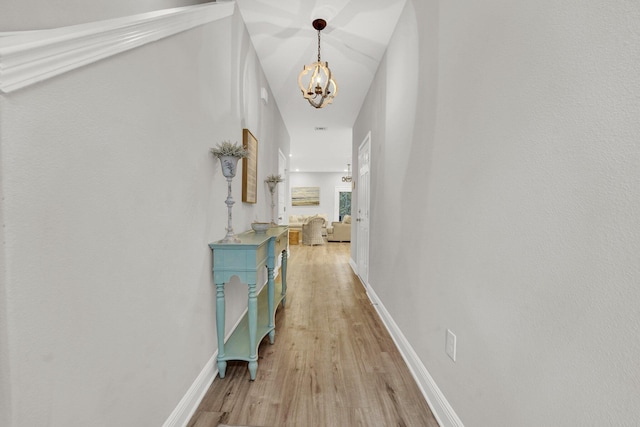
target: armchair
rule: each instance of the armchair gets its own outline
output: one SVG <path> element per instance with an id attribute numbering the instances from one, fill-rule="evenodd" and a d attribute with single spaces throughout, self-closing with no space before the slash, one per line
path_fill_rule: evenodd
<path id="1" fill-rule="evenodd" d="M 321 245 L 325 243 L 322 233 L 323 228 L 325 224 L 325 219 L 320 217 L 316 217 L 311 219 L 307 222 L 302 225 L 302 243 L 305 245 Z"/>

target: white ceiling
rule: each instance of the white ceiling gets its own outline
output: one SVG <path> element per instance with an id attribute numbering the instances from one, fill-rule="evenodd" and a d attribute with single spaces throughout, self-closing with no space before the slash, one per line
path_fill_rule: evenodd
<path id="1" fill-rule="evenodd" d="M 291 138 L 291 171 L 343 171 L 351 160 L 351 130 L 395 27 L 406 0 L 236 0 L 239 9 Z M 297 83 L 298 76 L 304 65 L 317 61 L 317 32 L 312 26 L 312 20 L 319 18 L 327 20 L 327 26 L 321 33 L 321 51 L 322 61 L 327 61 L 339 88 L 333 103 L 321 109 L 314 108 L 303 98 Z M 315 128 L 327 128 L 319 132 Z"/>

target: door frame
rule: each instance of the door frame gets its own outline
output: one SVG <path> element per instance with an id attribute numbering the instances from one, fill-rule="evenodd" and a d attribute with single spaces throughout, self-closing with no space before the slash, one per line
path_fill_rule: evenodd
<path id="1" fill-rule="evenodd" d="M 356 218 L 356 259 L 357 273 L 366 289 L 368 289 L 369 257 L 369 240 L 370 234 L 369 230 L 370 210 L 370 181 L 371 170 L 370 166 L 371 162 L 371 131 L 369 131 L 358 148 L 358 167 L 357 198 L 358 204 Z M 364 165 L 362 159 L 365 152 L 367 161 Z"/>
<path id="2" fill-rule="evenodd" d="M 286 196 L 289 193 L 286 190 L 288 186 L 287 165 L 287 159 L 281 149 L 278 149 L 278 174 L 285 180 L 280 185 L 276 186 L 277 192 L 277 213 L 276 222 L 280 225 L 288 223 L 287 213 Z"/>

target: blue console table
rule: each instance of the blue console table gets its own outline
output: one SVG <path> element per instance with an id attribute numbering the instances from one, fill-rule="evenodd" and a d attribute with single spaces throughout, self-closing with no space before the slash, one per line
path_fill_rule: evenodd
<path id="1" fill-rule="evenodd" d="M 275 339 L 275 311 L 281 301 L 284 307 L 286 300 L 286 279 L 288 226 L 271 227 L 266 233 L 256 233 L 252 230 L 237 235 L 241 243 L 221 243 L 217 242 L 209 244 L 213 252 L 213 273 L 216 290 L 216 318 L 218 349 L 217 361 L 220 378 L 224 378 L 228 360 L 247 360 L 251 381 L 255 380 L 258 366 L 257 346 L 268 333 L 271 345 Z M 234 275 L 239 277 L 240 281 L 248 285 L 248 311 L 227 341 L 224 341 L 225 329 L 225 302 L 224 287 Z M 267 267 L 267 284 L 260 293 L 256 295 L 256 282 L 259 270 Z M 274 270 L 277 257 L 282 253 L 281 278 L 277 283 L 274 278 Z"/>

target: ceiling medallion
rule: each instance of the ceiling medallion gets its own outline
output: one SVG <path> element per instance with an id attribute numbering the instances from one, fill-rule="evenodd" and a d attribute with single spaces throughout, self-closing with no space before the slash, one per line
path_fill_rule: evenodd
<path id="1" fill-rule="evenodd" d="M 321 31 L 326 27 L 326 21 L 323 19 L 315 19 L 312 24 L 314 28 L 318 31 L 318 52 L 317 61 L 309 65 L 305 65 L 298 78 L 298 83 L 304 98 L 308 100 L 311 105 L 316 108 L 321 108 L 333 102 L 334 97 L 337 95 L 338 89 L 337 85 L 328 66 L 328 62 L 321 62 L 320 35 Z"/>

